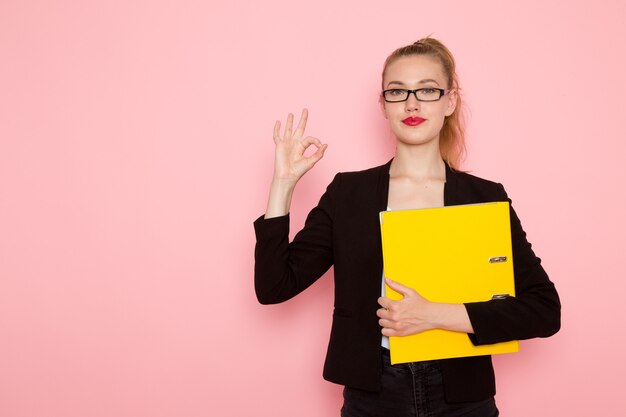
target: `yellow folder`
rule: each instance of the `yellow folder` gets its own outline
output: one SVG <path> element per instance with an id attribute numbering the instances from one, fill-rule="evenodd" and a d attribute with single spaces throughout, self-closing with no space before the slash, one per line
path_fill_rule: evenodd
<path id="1" fill-rule="evenodd" d="M 414 289 L 428 300 L 436 302 L 457 303 L 484 301 L 508 295 L 515 296 L 509 212 L 509 202 L 495 202 L 426 209 L 381 212 L 380 217 L 385 277 Z M 517 341 L 477 346 L 473 345 L 466 333 L 434 329 L 414 335 L 399 337 L 390 337 L 391 364 L 429 360 L 516 352 L 520 349 Z M 391 299 L 402 299 L 401 295 L 386 286 L 386 296 Z"/>

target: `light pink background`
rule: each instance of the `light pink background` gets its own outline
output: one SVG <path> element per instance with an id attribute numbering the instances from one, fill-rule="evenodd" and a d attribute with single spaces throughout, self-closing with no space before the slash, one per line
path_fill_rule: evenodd
<path id="1" fill-rule="evenodd" d="M 342 389 L 321 379 L 332 308 L 332 280 L 329 274 L 299 297 L 280 306 L 258 306 L 253 293 L 253 220 L 264 211 L 273 158 L 272 128 L 274 121 L 307 105 L 311 112 L 308 132 L 330 144 L 326 158 L 300 183 L 292 209 L 292 228 L 297 230 L 335 172 L 380 165 L 390 158 L 394 149 L 377 104 L 381 66 L 389 51 L 430 33 L 446 42 L 457 57 L 462 85 L 471 113 L 467 170 L 505 184 L 532 242 L 563 297 L 563 328 L 555 338 L 522 342 L 521 353 L 496 357 L 499 408 L 506 417 L 615 415 L 625 410 L 624 375 L 625 312 L 624 129 L 626 9 L 624 1 L 392 1 L 243 2 L 139 0 L 124 1 L 3 0 L 0 4 L 0 417 L 338 416 Z"/>

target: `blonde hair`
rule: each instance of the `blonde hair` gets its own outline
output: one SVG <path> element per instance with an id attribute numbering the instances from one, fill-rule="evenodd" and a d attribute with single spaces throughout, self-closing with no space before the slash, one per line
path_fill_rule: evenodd
<path id="1" fill-rule="evenodd" d="M 385 62 L 382 74 L 383 81 L 388 66 L 393 62 L 402 57 L 417 55 L 425 55 L 430 56 L 438 60 L 441 64 L 447 79 L 448 88 L 457 90 L 457 100 L 456 107 L 453 113 L 445 118 L 444 123 L 440 132 L 440 150 L 442 157 L 451 168 L 457 171 L 466 153 L 465 140 L 465 122 L 464 111 L 454 57 L 448 48 L 437 39 L 427 37 L 419 40 L 409 45 L 396 49 L 393 53 L 388 56 Z"/>

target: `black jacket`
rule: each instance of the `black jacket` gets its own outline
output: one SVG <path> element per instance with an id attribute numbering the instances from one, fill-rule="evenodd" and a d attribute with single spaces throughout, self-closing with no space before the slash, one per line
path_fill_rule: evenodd
<path id="1" fill-rule="evenodd" d="M 308 216 L 304 227 L 289 244 L 289 215 L 268 219 L 261 217 L 254 222 L 257 241 L 255 251 L 255 287 L 258 300 L 264 304 L 278 303 L 289 299 L 308 287 L 334 265 L 335 301 L 331 334 L 324 369 L 324 379 L 355 388 L 373 391 L 380 390 L 381 361 L 380 356 L 381 331 L 376 314 L 383 270 L 379 217 L 379 212 L 387 209 L 390 163 L 363 171 L 337 174 L 318 204 Z M 516 296 L 505 299 L 465 304 L 475 333 L 469 336 L 475 345 L 550 336 L 560 329 L 560 301 L 556 291 L 527 240 L 517 215 L 511 207 L 511 224 Z M 490 356 L 473 357 L 441 360 L 446 399 L 451 402 L 476 401 L 495 395 L 495 380 Z M 443 200 L 445 206 L 495 201 L 510 201 L 502 185 L 467 174 L 453 171 L 447 166 Z"/>

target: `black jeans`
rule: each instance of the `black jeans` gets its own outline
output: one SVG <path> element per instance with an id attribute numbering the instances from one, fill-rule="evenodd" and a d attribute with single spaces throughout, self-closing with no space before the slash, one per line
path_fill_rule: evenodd
<path id="1" fill-rule="evenodd" d="M 382 388 L 381 392 L 370 392 L 346 387 L 343 392 L 344 404 L 341 410 L 341 417 L 436 417 L 440 416 L 451 417 L 497 417 L 499 413 L 493 398 L 476 402 L 454 403 L 447 403 L 444 398 L 441 369 L 438 361 L 430 361 L 391 365 L 388 350 L 383 349 L 382 359 L 383 361 Z"/>

